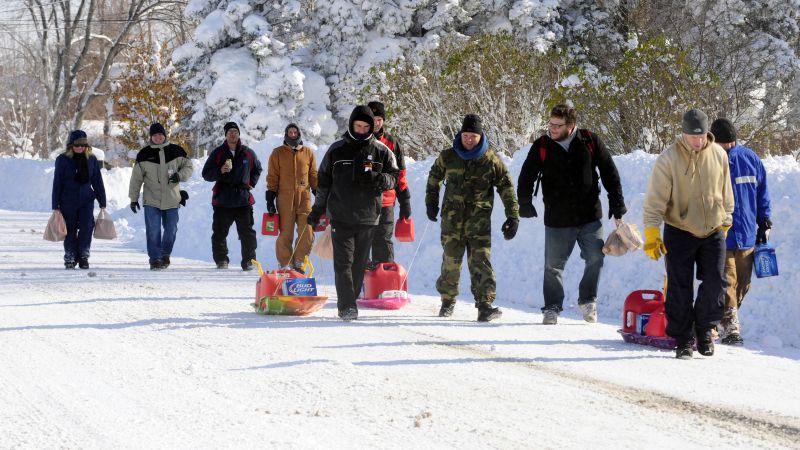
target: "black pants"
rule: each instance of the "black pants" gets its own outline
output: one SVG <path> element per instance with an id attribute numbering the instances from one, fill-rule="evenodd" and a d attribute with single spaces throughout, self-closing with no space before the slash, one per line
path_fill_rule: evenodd
<path id="1" fill-rule="evenodd" d="M 664 241 L 667 251 L 665 258 L 668 279 L 665 308 L 668 323 L 666 333 L 679 341 L 692 340 L 694 329 L 705 331 L 718 324 L 724 313 L 725 290 L 727 286 L 724 271 L 726 245 L 723 232 L 716 232 L 705 238 L 698 238 L 689 233 L 666 224 L 664 230 Z M 694 285 L 695 264 L 700 282 L 696 302 L 694 298 Z"/>
<path id="2" fill-rule="evenodd" d="M 393 239 L 394 221 L 394 205 L 386 207 L 382 207 L 378 225 L 375 230 L 371 246 L 371 259 L 373 263 L 386 262 L 390 262 L 394 261 Z"/>
<path id="3" fill-rule="evenodd" d="M 257 243 L 255 231 L 253 227 L 254 223 L 253 210 L 252 206 L 245 206 L 233 208 L 214 207 L 212 228 L 213 232 L 211 237 L 213 258 L 216 263 L 224 262 L 229 263 L 227 242 L 227 238 L 231 225 L 235 222 L 238 235 L 241 244 L 242 268 L 251 260 L 255 259 Z"/>
<path id="4" fill-rule="evenodd" d="M 336 223 L 332 223 L 332 235 L 335 282 L 337 294 L 337 306 L 340 311 L 350 307 L 357 307 L 356 299 L 361 290 L 370 247 L 373 237 L 375 226 L 369 225 L 360 225 Z"/>

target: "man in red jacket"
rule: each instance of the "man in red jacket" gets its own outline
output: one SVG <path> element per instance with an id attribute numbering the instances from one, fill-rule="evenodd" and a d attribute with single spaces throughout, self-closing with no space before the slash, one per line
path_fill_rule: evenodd
<path id="1" fill-rule="evenodd" d="M 378 225 L 375 230 L 371 247 L 371 263 L 367 264 L 368 269 L 373 269 L 377 263 L 394 261 L 394 254 L 392 237 L 394 226 L 394 209 L 395 199 L 397 199 L 400 207 L 399 217 L 408 219 L 411 213 L 410 198 L 403 153 L 400 142 L 394 135 L 387 133 L 384 127 L 385 113 L 385 105 L 378 101 L 372 101 L 367 104 L 374 116 L 375 129 L 374 136 L 392 151 L 399 169 L 398 182 L 396 186 L 383 192 L 381 206 L 381 212 Z"/>

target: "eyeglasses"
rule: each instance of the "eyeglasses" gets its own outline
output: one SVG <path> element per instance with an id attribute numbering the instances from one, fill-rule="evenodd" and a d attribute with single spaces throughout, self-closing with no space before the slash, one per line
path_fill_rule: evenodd
<path id="1" fill-rule="evenodd" d="M 73 148 L 88 148 L 89 146 L 85 144 L 73 144 Z"/>
<path id="2" fill-rule="evenodd" d="M 550 122 L 547 125 L 548 128 L 553 129 L 559 129 L 567 125 L 566 123 L 559 124 Z"/>

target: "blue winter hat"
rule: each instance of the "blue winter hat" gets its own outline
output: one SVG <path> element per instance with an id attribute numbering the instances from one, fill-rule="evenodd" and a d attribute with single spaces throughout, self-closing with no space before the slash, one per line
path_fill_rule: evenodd
<path id="1" fill-rule="evenodd" d="M 67 147 L 71 147 L 75 145 L 88 145 L 87 134 L 82 130 L 78 129 L 70 132 L 67 141 Z"/>
<path id="2" fill-rule="evenodd" d="M 163 125 L 159 123 L 154 123 L 150 126 L 149 130 L 149 134 L 152 138 L 155 134 L 161 134 L 165 136 L 166 138 L 166 131 Z"/>

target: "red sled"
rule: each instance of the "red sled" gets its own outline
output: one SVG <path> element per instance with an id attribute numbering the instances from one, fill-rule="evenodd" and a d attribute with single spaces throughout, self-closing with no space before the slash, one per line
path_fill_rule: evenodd
<path id="1" fill-rule="evenodd" d="M 664 297 L 662 291 L 652 290 L 640 290 L 630 293 L 624 301 L 623 312 L 623 328 L 617 331 L 622 335 L 624 342 L 651 346 L 659 348 L 674 349 L 676 344 L 674 338 L 667 336 L 665 332 L 667 322 L 665 314 Z"/>
<path id="2" fill-rule="evenodd" d="M 327 296 L 316 296 L 316 286 L 313 278 L 307 278 L 300 272 L 288 269 L 283 269 L 264 272 L 260 264 L 256 262 L 260 273 L 259 279 L 256 284 L 256 290 L 255 301 L 252 305 L 257 313 L 268 315 L 309 315 L 322 308 L 327 300 Z M 297 291 L 304 287 L 299 283 L 306 282 L 308 292 Z M 286 281 L 293 282 L 290 286 Z"/>
<path id="3" fill-rule="evenodd" d="M 365 271 L 363 295 L 362 298 L 357 299 L 358 306 L 363 308 L 374 309 L 394 310 L 402 308 L 409 303 L 410 299 L 408 295 L 407 280 L 407 273 L 403 266 L 395 262 L 389 262 L 387 263 L 379 263 L 375 269 Z"/>

